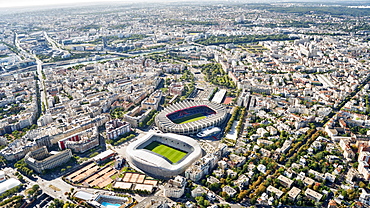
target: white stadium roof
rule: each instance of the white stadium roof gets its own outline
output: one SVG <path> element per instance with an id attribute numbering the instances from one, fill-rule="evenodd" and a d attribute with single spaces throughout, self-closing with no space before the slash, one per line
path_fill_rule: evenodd
<path id="1" fill-rule="evenodd" d="M 202 150 L 200 146 L 197 141 L 189 137 L 181 135 L 173 134 L 164 134 L 150 133 L 138 140 L 137 140 L 129 145 L 126 150 L 126 155 L 130 163 L 141 170 L 150 174 L 158 176 L 169 177 L 177 175 L 185 171 L 185 169 L 202 156 Z M 147 150 L 138 148 L 143 144 L 149 140 L 153 139 L 154 137 L 158 142 L 158 138 L 163 140 L 172 140 L 178 142 L 182 144 L 186 144 L 192 147 L 192 151 L 187 154 L 184 158 L 177 163 L 172 164 L 164 157 L 160 155 Z M 176 145 L 173 146 L 176 147 Z"/>

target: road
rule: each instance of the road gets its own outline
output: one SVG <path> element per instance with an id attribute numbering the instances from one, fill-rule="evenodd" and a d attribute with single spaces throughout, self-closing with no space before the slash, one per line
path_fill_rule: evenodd
<path id="1" fill-rule="evenodd" d="M 92 194 L 113 195 L 114 193 L 115 192 L 105 190 L 89 188 L 82 188 L 71 185 L 62 180 L 62 176 L 54 179 L 49 180 L 42 178 L 39 176 L 35 176 L 36 180 L 32 180 L 28 178 L 29 177 L 23 175 L 24 180 L 29 183 L 30 186 L 37 184 L 39 185 L 41 190 L 45 193 L 54 198 L 60 199 L 64 201 L 70 201 L 65 194 L 66 192 L 70 192 L 72 187 L 75 191 L 82 191 L 87 192 Z M 14 178 L 16 178 L 15 174 L 16 170 L 12 168 L 7 168 L 3 170 L 7 173 L 6 174 Z M 141 196 L 137 194 L 128 193 L 124 193 L 134 198 L 138 201 L 142 201 L 145 197 Z"/>
<path id="2" fill-rule="evenodd" d="M 38 59 L 36 55 L 32 54 L 31 54 L 25 50 L 19 45 L 18 35 L 16 32 L 15 45 L 19 51 L 21 51 L 23 57 L 28 58 L 33 58 L 36 60 L 37 66 L 37 71 L 39 82 L 39 86 L 40 91 L 41 101 L 45 106 L 45 111 L 48 107 L 47 102 L 46 92 L 46 88 L 44 82 L 43 71 L 43 67 L 42 69 L 43 62 L 39 59 Z"/>
<path id="3" fill-rule="evenodd" d="M 24 59 L 32 58 L 32 55 L 30 54 L 21 47 L 20 48 L 19 42 L 18 35 L 19 34 L 15 33 L 15 38 L 14 42 L 16 47 L 20 52 L 20 54 L 23 58 Z"/>
<path id="4" fill-rule="evenodd" d="M 52 45 L 52 49 L 57 50 L 64 51 L 60 48 L 62 47 L 55 41 L 49 37 L 46 31 L 44 31 L 44 36 L 48 42 Z"/>
<path id="5" fill-rule="evenodd" d="M 64 193 L 66 192 L 70 192 L 71 188 L 77 189 L 74 187 L 65 182 L 60 178 L 57 178 L 49 181 L 41 178 L 38 176 L 36 176 L 37 180 L 37 181 L 33 183 L 38 184 L 43 191 L 44 192 L 50 196 L 54 198 L 60 199 L 64 201 L 69 201 Z"/>
<path id="6" fill-rule="evenodd" d="M 30 186 L 32 186 L 36 184 L 39 185 L 41 190 L 45 193 L 54 198 L 63 199 L 61 200 L 68 201 L 67 196 L 64 195 L 65 192 L 69 192 L 71 187 L 76 188 L 72 186 L 63 181 L 61 178 L 57 178 L 49 181 L 41 178 L 39 176 L 35 176 L 36 180 L 32 180 L 26 176 L 24 175 L 23 174 L 23 179 L 27 182 L 28 182 Z M 18 178 L 13 174 L 17 172 L 16 169 L 10 168 L 3 169 L 9 177 L 10 176 L 14 178 Z M 54 191 L 50 186 L 51 184 L 61 190 L 59 191 Z M 20 172 L 18 173 L 22 175 Z"/>
<path id="7" fill-rule="evenodd" d="M 324 128 L 333 117 L 337 117 L 337 116 L 346 104 L 361 91 L 366 84 L 370 82 L 370 75 L 369 75 L 360 83 L 359 84 L 353 92 L 348 95 L 344 100 L 344 102 L 343 102 L 336 107 L 337 109 L 337 111 L 335 113 L 328 117 L 327 121 L 323 124 Z M 334 108 L 333 110 L 335 110 Z"/>
<path id="8" fill-rule="evenodd" d="M 47 93 L 45 84 L 45 80 L 43 74 L 44 74 L 42 66 L 43 64 L 44 63 L 35 56 L 33 57 L 36 59 L 37 67 L 37 71 L 39 82 L 39 86 L 41 99 L 41 103 L 44 103 L 45 110 L 49 109 L 48 108 L 47 96 L 46 95 Z"/>

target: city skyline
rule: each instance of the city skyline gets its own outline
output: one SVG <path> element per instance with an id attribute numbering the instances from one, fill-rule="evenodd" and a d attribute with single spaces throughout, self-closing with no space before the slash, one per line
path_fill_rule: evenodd
<path id="1" fill-rule="evenodd" d="M 7 1 L 1 0 L 0 3 L 0 8 L 13 7 L 20 7 L 39 6 L 58 5 L 78 4 L 81 3 L 88 3 L 105 2 L 101 0 L 75 0 L 77 1 L 71 0 L 59 0 L 53 1 L 41 0 L 31 1 L 23 0 Z M 119 0 L 109 0 L 109 2 L 112 2 L 117 1 Z"/>
<path id="2" fill-rule="evenodd" d="M 53 1 L 41 0 L 30 1 L 26 0 L 18 0 L 10 1 L 0 0 L 0 8 L 12 8 L 25 7 L 48 6 L 61 6 L 81 4 L 98 3 L 98 4 L 107 3 L 139 3 L 143 2 L 154 3 L 182 2 L 193 2 L 195 1 L 183 0 L 135 0 L 137 1 L 129 0 L 57 0 Z M 360 4 L 369 5 L 369 2 L 366 0 L 351 0 L 347 1 L 343 0 L 331 0 L 327 1 L 319 0 L 318 1 L 312 0 L 284 0 L 280 1 L 274 0 L 236 0 L 232 1 L 224 0 L 208 0 L 203 2 L 224 2 L 247 3 L 257 3 L 290 2 L 315 2 L 320 3 L 320 2 L 324 3 L 335 2 L 344 2 Z"/>

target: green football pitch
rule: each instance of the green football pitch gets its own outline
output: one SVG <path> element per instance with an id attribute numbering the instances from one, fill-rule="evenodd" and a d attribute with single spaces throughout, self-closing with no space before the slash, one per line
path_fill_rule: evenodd
<path id="1" fill-rule="evenodd" d="M 196 114 L 192 114 L 194 115 L 184 117 L 179 119 L 173 120 L 174 123 L 179 124 L 183 124 L 192 122 L 206 118 L 207 117 L 202 114 L 202 113 L 198 113 Z"/>
<path id="2" fill-rule="evenodd" d="M 154 141 L 144 148 L 145 149 L 152 151 L 165 157 L 173 163 L 176 163 L 182 159 L 187 153 L 169 146 L 163 144 L 158 142 Z"/>

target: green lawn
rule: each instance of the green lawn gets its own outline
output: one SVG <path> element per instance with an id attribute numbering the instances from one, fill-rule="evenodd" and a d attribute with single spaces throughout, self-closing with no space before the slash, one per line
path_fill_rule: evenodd
<path id="1" fill-rule="evenodd" d="M 145 149 L 152 151 L 165 157 L 171 161 L 172 163 L 176 163 L 182 159 L 187 153 L 169 146 L 163 144 L 158 142 L 154 141 L 144 148 Z"/>
<path id="2" fill-rule="evenodd" d="M 196 114 L 189 116 L 184 117 L 179 119 L 173 120 L 174 123 L 179 124 L 189 123 L 192 122 L 206 118 L 206 116 L 205 116 L 201 113 L 197 113 L 199 114 Z"/>

